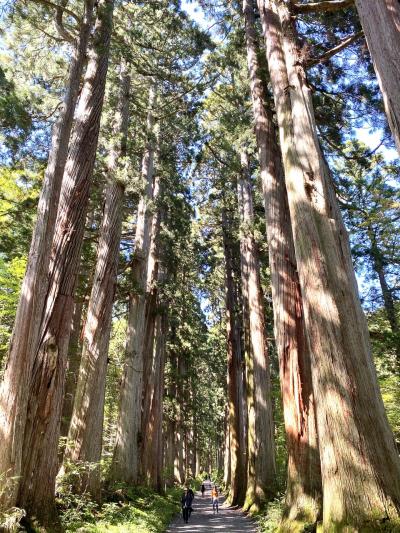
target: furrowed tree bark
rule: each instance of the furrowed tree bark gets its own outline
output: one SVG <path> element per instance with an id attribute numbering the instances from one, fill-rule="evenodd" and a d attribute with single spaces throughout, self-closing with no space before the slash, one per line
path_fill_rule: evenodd
<path id="1" fill-rule="evenodd" d="M 164 489 L 163 462 L 163 407 L 165 375 L 165 365 L 167 346 L 168 322 L 168 314 L 164 311 L 160 316 L 156 325 L 158 333 L 156 348 L 158 352 L 159 365 L 158 379 L 156 385 L 156 393 L 153 410 L 154 422 L 154 427 L 158 427 L 157 436 L 157 453 L 155 462 L 157 466 L 156 470 L 152 473 L 153 486 L 160 494 Z"/>
<path id="2" fill-rule="evenodd" d="M 237 319 L 235 309 L 235 292 L 233 274 L 232 252 L 229 233 L 229 226 L 225 209 L 222 213 L 222 226 L 225 263 L 226 321 L 227 335 L 228 391 L 229 412 L 228 416 L 230 447 L 230 485 L 229 498 L 231 505 L 242 505 L 245 499 L 246 489 L 245 451 L 243 447 L 242 435 L 244 431 L 242 425 L 243 418 L 240 412 L 242 408 L 242 389 L 240 381 L 242 380 L 241 353 L 240 338 L 238 334 Z"/>
<path id="3" fill-rule="evenodd" d="M 176 455 L 175 456 L 175 479 L 181 484 L 185 483 L 186 476 L 185 465 L 186 461 L 185 432 L 185 427 L 184 406 L 182 400 L 184 397 L 184 382 L 187 376 L 186 361 L 181 352 L 178 356 L 178 373 L 177 396 L 178 405 L 176 421 L 175 448 Z"/>
<path id="4" fill-rule="evenodd" d="M 251 180 L 248 156 L 244 150 L 241 155 L 242 173 L 238 182 L 238 202 L 241 222 L 242 274 L 243 297 L 247 300 L 249 327 L 250 349 L 250 355 L 247 362 L 248 416 L 248 454 L 247 491 L 245 505 L 245 509 L 259 510 L 263 503 L 274 494 L 276 474 L 273 415 L 271 396 L 271 383 L 269 367 L 269 359 L 265 334 L 263 298 L 260 280 L 260 273 L 258 251 L 252 227 L 254 220 Z"/>
<path id="5" fill-rule="evenodd" d="M 306 522 L 315 523 L 321 515 L 322 493 L 320 464 L 312 383 L 310 352 L 305 329 L 302 300 L 297 270 L 292 231 L 281 157 L 277 134 L 268 100 L 266 85 L 259 73 L 260 69 L 258 58 L 258 36 L 255 25 L 254 0 L 244 0 L 243 7 L 246 35 L 247 57 L 256 136 L 265 209 L 274 318 L 274 331 L 279 360 L 288 460 L 287 486 L 284 519 L 288 522 Z M 261 10 L 262 23 L 265 27 L 264 14 Z"/>
<path id="6" fill-rule="evenodd" d="M 224 424 L 221 420 L 220 424 L 220 429 L 218 447 L 218 454 L 217 467 L 219 474 L 225 473 L 224 472 L 224 447 L 225 443 L 224 428 Z M 198 462 L 198 467 L 199 465 L 199 460 Z"/>
<path id="7" fill-rule="evenodd" d="M 78 326 L 79 330 L 71 329 L 68 351 L 68 356 L 62 414 L 61 422 L 60 437 L 65 437 L 65 441 L 60 441 L 59 452 L 60 467 L 62 466 L 63 458 L 67 442 L 67 438 L 71 421 L 82 353 L 82 341 L 87 314 L 88 306 L 93 280 L 94 272 L 90 263 L 84 262 L 82 256 L 85 250 L 85 239 L 90 240 L 90 233 L 95 223 L 95 214 L 89 203 L 85 224 L 81 255 L 74 300 L 75 300 L 72 322 L 77 321 L 76 312 L 76 305 L 80 300 L 80 321 Z"/>
<path id="8" fill-rule="evenodd" d="M 167 478 L 166 480 L 169 486 L 173 486 L 175 479 L 175 457 L 176 455 L 175 442 L 176 424 L 175 409 L 168 419 L 166 425 L 166 432 L 164 460 L 167 474 Z M 173 401 L 176 397 L 177 389 L 176 381 L 173 376 L 174 376 L 177 368 L 177 362 L 176 354 L 173 350 L 169 350 L 169 359 L 171 370 L 171 375 L 167 392 L 168 397 Z M 172 342 L 176 336 L 176 331 L 174 326 L 172 324 L 170 336 Z"/>
<path id="9" fill-rule="evenodd" d="M 143 384 L 143 357 L 145 322 L 147 258 L 149 253 L 150 227 L 149 205 L 152 197 L 153 169 L 153 163 L 155 151 L 155 132 L 154 111 L 156 96 L 156 88 L 152 86 L 149 93 L 149 109 L 147 122 L 148 140 L 143 157 L 141 174 L 143 186 L 143 193 L 139 203 L 136 230 L 134 257 L 132 263 L 132 282 L 135 289 L 130 298 L 127 337 L 125 353 L 124 373 L 122 382 L 116 443 L 114 451 L 111 473 L 111 480 L 133 484 L 137 484 L 141 439 L 141 419 Z"/>
<path id="10" fill-rule="evenodd" d="M 192 378 L 190 370 L 191 362 L 186 360 L 185 363 L 187 377 L 184 382 L 184 394 L 183 398 L 185 410 L 184 415 L 185 448 L 185 480 L 192 478 L 193 450 L 193 429 L 191 423 L 192 419 L 191 414 L 191 406 Z M 188 352 L 185 357 L 191 356 Z"/>
<path id="11" fill-rule="evenodd" d="M 153 363 L 152 381 L 153 381 L 152 387 L 153 391 L 147 424 L 144 430 L 144 442 L 146 446 L 143 456 L 143 471 L 147 484 L 160 493 L 162 490 L 162 454 L 160 448 L 162 445 L 162 407 L 164 383 L 165 352 L 166 350 L 166 319 L 164 312 L 157 314 L 155 332 L 155 351 Z"/>
<path id="12" fill-rule="evenodd" d="M 322 156 L 317 137 L 310 91 L 299 58 L 292 21 L 286 5 L 275 0 L 260 0 L 265 24 L 268 61 L 278 120 L 288 198 L 306 326 L 311 348 L 313 386 L 315 396 L 323 491 L 323 513 L 324 527 L 327 531 L 343 528 L 353 531 L 371 524 L 376 528 L 381 520 L 398 520 L 400 505 L 400 463 L 381 397 L 371 354 L 367 325 L 360 304 L 347 235 L 338 207 L 328 169 Z"/>
<path id="13" fill-rule="evenodd" d="M 378 81 L 382 94 L 387 117 L 397 148 L 400 154 L 400 100 L 399 96 L 400 78 L 400 3 L 396 0 L 356 0 L 355 2 L 371 55 Z"/>
<path id="14" fill-rule="evenodd" d="M 193 479 L 197 476 L 198 472 L 198 444 L 197 439 L 198 439 L 196 419 L 196 414 L 193 409 L 191 418 L 192 430 L 192 443 L 193 441 L 192 450 L 192 458 L 191 471 L 191 475 Z M 195 393 L 192 386 L 191 393 L 192 399 Z"/>
<path id="15" fill-rule="evenodd" d="M 120 93 L 114 128 L 115 143 L 110 153 L 107 174 L 108 183 L 106 188 L 104 210 L 97 251 L 96 266 L 83 337 L 82 357 L 73 411 L 64 462 L 66 473 L 72 464 L 83 466 L 74 484 L 74 488 L 78 493 L 89 492 L 98 501 L 101 497 L 100 472 L 106 375 L 107 364 L 113 305 L 116 285 L 123 212 L 124 184 L 119 181 L 117 174 L 120 160 L 125 156 L 129 121 L 129 103 L 130 77 L 124 62 L 121 66 L 120 83 Z"/>
<path id="16" fill-rule="evenodd" d="M 109 46 L 112 28 L 113 0 L 101 0 L 98 6 L 97 19 L 83 87 L 78 107 L 65 170 L 53 243 L 50 270 L 50 283 L 46 300 L 46 310 L 41 323 L 40 342 L 36 351 L 32 370 L 27 419 L 25 427 L 21 475 L 17 504 L 44 522 L 51 520 L 54 510 L 54 499 L 55 479 L 58 468 L 57 452 L 64 387 L 65 371 L 74 295 L 90 187 L 96 152 L 108 64 Z"/>
<path id="17" fill-rule="evenodd" d="M 147 423 L 147 410 L 150 404 L 147 397 L 152 395 L 153 391 L 147 386 L 150 379 L 153 362 L 155 323 L 157 312 L 157 286 L 159 271 L 159 260 L 158 256 L 159 240 L 159 234 L 161 223 L 161 214 L 159 209 L 156 205 L 160 192 L 160 179 L 157 175 L 154 180 L 152 196 L 153 196 L 153 212 L 151 216 L 150 231 L 150 243 L 146 271 L 146 306 L 145 329 L 144 360 L 143 393 L 142 433 Z"/>
<path id="18" fill-rule="evenodd" d="M 231 483 L 231 459 L 230 452 L 231 454 L 230 437 L 229 412 L 228 411 L 225 416 L 225 442 L 224 465 L 224 475 L 223 479 L 225 487 L 229 487 Z M 228 379 L 228 387 L 229 385 L 229 377 Z"/>
<path id="19" fill-rule="evenodd" d="M 29 386 L 34 355 L 39 341 L 40 321 L 45 304 L 48 284 L 48 272 L 62 179 L 67 156 L 72 125 L 86 54 L 89 37 L 92 25 L 94 0 L 86 0 L 84 14 L 78 37 L 74 45 L 66 91 L 58 119 L 53 129 L 50 151 L 38 208 L 37 218 L 33 233 L 25 276 L 23 282 L 12 335 L 7 363 L 0 389 L 0 439 L 2 443 L 0 451 L 0 476 L 4 476 L 3 489 L 0 493 L 0 508 L 5 510 L 16 503 L 21 469 L 23 438 L 26 418 Z"/>
<path id="20" fill-rule="evenodd" d="M 152 414 L 154 397 L 157 393 L 158 373 L 160 369 L 156 359 L 160 355 L 157 351 L 157 336 L 161 331 L 156 325 L 158 315 L 157 306 L 157 295 L 158 289 L 157 285 L 159 274 L 159 234 L 161 222 L 161 213 L 159 207 L 152 216 L 150 246 L 147 267 L 146 298 L 146 334 L 144 354 L 144 376 L 143 399 L 142 425 L 141 432 L 143 436 L 141 447 L 141 478 L 144 483 L 154 486 L 152 475 L 152 470 L 154 459 L 157 455 L 158 448 L 154 449 L 154 434 L 159 428 L 155 427 L 150 421 L 155 414 Z M 153 190 L 153 198 L 155 201 L 159 197 L 160 189 L 159 177 L 156 176 Z"/>
<path id="21" fill-rule="evenodd" d="M 73 409 L 75 395 L 78 378 L 82 352 L 80 348 L 80 343 L 81 327 L 83 307 L 83 301 L 75 301 L 73 315 L 71 323 L 71 328 L 68 351 L 68 361 L 66 373 L 65 385 L 60 432 L 60 437 L 67 437 L 69 430 Z"/>

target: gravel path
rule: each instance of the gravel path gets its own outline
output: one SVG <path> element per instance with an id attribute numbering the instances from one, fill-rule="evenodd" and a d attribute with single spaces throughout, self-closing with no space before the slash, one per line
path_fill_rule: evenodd
<path id="1" fill-rule="evenodd" d="M 200 492 L 196 493 L 193 505 L 194 510 L 189 520 L 189 524 L 184 523 L 181 515 L 174 520 L 165 533 L 178 533 L 182 532 L 193 533 L 207 533 L 216 531 L 230 533 L 240 533 L 244 532 L 251 533 L 257 533 L 257 526 L 239 510 L 225 506 L 223 497 L 219 497 L 219 513 L 213 513 L 210 490 L 207 490 L 203 498 Z"/>

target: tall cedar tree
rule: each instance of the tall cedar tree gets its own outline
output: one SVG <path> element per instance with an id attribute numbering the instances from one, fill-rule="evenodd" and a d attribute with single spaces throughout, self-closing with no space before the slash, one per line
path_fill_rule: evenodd
<path id="1" fill-rule="evenodd" d="M 247 303 L 249 339 L 249 355 L 246 362 L 246 378 L 248 409 L 248 453 L 247 490 L 245 508 L 259 509 L 264 502 L 274 494 L 276 475 L 274 433 L 274 427 L 272 405 L 272 392 L 265 324 L 263 298 L 260 279 L 260 271 L 258 247 L 254 235 L 254 216 L 251 179 L 248 154 L 243 150 L 241 154 L 241 175 L 238 181 L 238 202 L 241 226 L 241 250 L 242 290 L 243 298 Z"/>
<path id="2" fill-rule="evenodd" d="M 159 393 L 159 388 L 164 386 L 160 382 L 164 368 L 165 358 L 165 332 L 162 328 L 160 320 L 158 283 L 161 275 L 160 268 L 160 247 L 161 207 L 157 206 L 152 216 L 150 245 L 148 257 L 146 291 L 146 335 L 144 353 L 144 364 L 143 409 L 141 427 L 142 440 L 141 445 L 140 478 L 142 483 L 148 484 L 158 490 L 161 482 L 161 465 L 159 465 L 159 433 L 162 433 L 162 426 L 155 422 L 160 422 L 160 405 L 162 405 L 162 397 Z M 159 199 L 161 185 L 158 174 L 154 179 L 153 196 L 153 203 Z"/>
<path id="3" fill-rule="evenodd" d="M 372 358 L 367 326 L 360 304 L 347 235 L 338 207 L 328 168 L 322 155 L 317 136 L 311 95 L 296 42 L 296 31 L 287 5 L 275 0 L 260 0 L 259 5 L 264 28 L 268 63 L 277 114 L 294 243 L 304 308 L 306 328 L 311 347 L 313 386 L 315 396 L 323 492 L 323 514 L 324 526 L 327 530 L 337 527 L 357 528 L 374 521 L 398 518 L 400 503 L 400 463 L 379 390 Z"/>
<path id="4" fill-rule="evenodd" d="M 66 361 L 76 282 L 88 200 L 97 146 L 108 65 L 109 47 L 112 29 L 113 0 L 103 0 L 98 3 L 97 19 L 84 82 L 76 114 L 63 181 L 52 249 L 52 258 L 50 266 L 50 284 L 47 295 L 45 312 L 41 321 L 40 342 L 35 354 L 29 392 L 27 422 L 25 427 L 18 504 L 32 514 L 45 521 L 53 514 L 55 482 L 58 466 L 57 452 L 64 386 Z"/>
<path id="5" fill-rule="evenodd" d="M 154 159 L 156 148 L 156 126 L 154 117 L 155 111 L 157 91 L 155 83 L 149 89 L 149 108 L 147 122 L 147 131 L 148 139 L 143 158 L 141 172 L 143 191 L 139 204 L 137 218 L 134 255 L 132 263 L 132 293 L 130 297 L 126 348 L 123 380 L 121 390 L 117 436 L 111 472 L 112 480 L 136 484 L 138 482 L 139 468 L 143 381 L 144 356 L 147 264 L 150 242 L 150 204 L 152 197 L 154 166 Z"/>
<path id="6" fill-rule="evenodd" d="M 61 185 L 67 157 L 73 119 L 81 81 L 93 19 L 94 0 L 86 0 L 84 4 L 84 14 L 79 31 L 79 35 L 74 43 L 67 87 L 58 119 L 53 129 L 50 151 L 41 195 L 39 203 L 37 219 L 32 238 L 27 267 L 22 286 L 7 363 L 0 389 L 0 439 L 2 443 L 0 454 L 0 475 L 6 479 L 4 490 L 0 492 L 0 508 L 7 509 L 16 504 L 22 465 L 23 443 L 32 370 L 40 338 L 41 318 L 45 309 L 48 285 L 50 257 L 60 196 Z"/>
<path id="7" fill-rule="evenodd" d="M 80 492 L 90 492 L 95 499 L 100 499 L 100 464 L 102 445 L 102 435 L 107 364 L 113 304 L 116 285 L 123 211 L 124 185 L 118 179 L 119 160 L 125 156 L 129 119 L 129 94 L 131 82 L 127 66 L 124 61 L 121 66 L 120 83 L 120 92 L 114 127 L 115 144 L 110 153 L 107 175 L 104 210 L 98 245 L 95 271 L 82 342 L 83 346 L 81 363 L 75 399 L 74 408 L 65 456 L 67 462 L 87 464 L 88 472 L 80 472 L 79 485 L 75 488 Z"/>
<path id="8" fill-rule="evenodd" d="M 243 11 L 245 22 L 247 57 L 259 158 L 260 169 L 264 200 L 267 232 L 274 318 L 275 339 L 278 351 L 288 459 L 287 491 L 285 517 L 289 520 L 304 520 L 315 522 L 319 516 L 322 494 L 319 454 L 316 431 L 315 408 L 313 395 L 309 347 L 305 330 L 302 300 L 300 291 L 291 225 L 281 155 L 266 86 L 261 74 L 258 56 L 258 36 L 255 24 L 254 2 L 250 0 L 243 0 Z"/>
<path id="9" fill-rule="evenodd" d="M 230 441 L 230 490 L 229 497 L 232 505 L 244 505 L 246 489 L 246 452 L 244 448 L 243 436 L 244 432 L 242 411 L 243 407 L 243 382 L 240 326 L 237 314 L 237 308 L 235 290 L 233 256 L 234 252 L 230 232 L 229 215 L 224 207 L 222 213 L 222 225 L 225 266 L 226 320 L 227 348 L 228 380 L 228 399 L 229 411 L 228 418 Z"/>

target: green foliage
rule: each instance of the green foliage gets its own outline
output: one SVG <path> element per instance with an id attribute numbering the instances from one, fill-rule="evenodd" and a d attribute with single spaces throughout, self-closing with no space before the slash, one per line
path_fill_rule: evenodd
<path id="1" fill-rule="evenodd" d="M 280 497 L 268 503 L 267 508 L 263 510 L 263 512 L 255 517 L 258 523 L 261 533 L 276 533 L 279 527 L 283 513 L 284 509 L 284 497 Z"/>
<path id="2" fill-rule="evenodd" d="M 22 169 L 0 167 L 0 254 L 4 259 L 9 261 L 17 257 L 25 257 L 28 253 L 31 237 L 34 218 L 36 213 L 41 177 L 40 173 Z"/>
<path id="3" fill-rule="evenodd" d="M 0 369 L 5 359 L 11 334 L 20 292 L 20 287 L 25 272 L 26 262 L 26 258 L 14 258 L 9 262 L 5 262 L 0 256 Z"/>
<path id="4" fill-rule="evenodd" d="M 21 283 L 24 276 L 34 217 L 37 203 L 39 182 L 38 175 L 34 173 L 3 167 L 0 171 L 0 311 L 0 367 L 5 358 L 14 320 L 19 297 Z"/>
<path id="5" fill-rule="evenodd" d="M 400 380 L 398 375 L 378 373 L 379 381 L 383 400 L 388 418 L 395 437 L 398 448 L 400 449 Z"/>
<path id="6" fill-rule="evenodd" d="M 0 513 L 0 531 L 5 531 L 8 533 L 15 533 L 13 532 L 21 531 L 20 527 L 20 523 L 22 519 L 26 516 L 25 510 L 15 507 L 3 513 Z"/>
<path id="7" fill-rule="evenodd" d="M 276 464 L 276 488 L 279 493 L 284 493 L 286 488 L 287 474 L 287 457 L 286 438 L 283 414 L 283 410 L 281 390 L 280 384 L 278 376 L 272 376 L 272 388 L 275 430 L 275 442 Z"/>
<path id="8" fill-rule="evenodd" d="M 85 496 L 69 495 L 62 495 L 58 502 L 61 513 L 61 520 L 66 532 L 93 533 L 103 533 L 107 532 L 116 533 L 162 533 L 179 509 L 180 489 L 176 488 L 168 490 L 164 496 L 142 487 L 130 488 L 125 487 L 116 490 L 108 495 L 108 500 L 100 507 Z"/>
<path id="9" fill-rule="evenodd" d="M 374 312 L 368 313 L 367 317 L 375 363 L 382 396 L 389 422 L 393 431 L 397 446 L 400 450 L 400 376 L 398 370 L 399 366 L 399 362 L 397 358 L 397 351 L 399 346 L 398 337 L 392 333 L 384 308 L 381 308 Z M 400 307 L 397 302 L 396 310 L 398 318 L 400 320 Z"/>
<path id="10" fill-rule="evenodd" d="M 352 249 L 356 270 L 360 277 L 364 304 L 367 309 L 376 309 L 384 303 L 383 287 L 382 283 L 387 285 L 392 299 L 399 297 L 398 283 L 400 258 L 399 222 L 400 192 L 400 166 L 396 161 L 388 163 L 380 153 L 371 154 L 367 147 L 361 143 L 353 141 L 346 144 L 343 150 L 343 157 L 337 158 L 333 167 L 339 199 L 350 235 Z"/>
<path id="11" fill-rule="evenodd" d="M 127 322 L 125 318 L 120 318 L 113 321 L 108 358 L 109 359 L 107 376 L 103 432 L 103 460 L 105 469 L 111 464 L 116 428 L 116 424 L 118 412 L 118 404 L 120 387 L 125 349 L 126 332 Z"/>
<path id="12" fill-rule="evenodd" d="M 16 89 L 15 83 L 7 78 L 4 70 L 0 66 L 0 142 L 4 143 L 7 148 L 14 154 L 18 147 L 26 138 L 32 126 L 32 120 L 30 115 L 27 110 L 28 106 L 28 101 L 19 95 Z"/>

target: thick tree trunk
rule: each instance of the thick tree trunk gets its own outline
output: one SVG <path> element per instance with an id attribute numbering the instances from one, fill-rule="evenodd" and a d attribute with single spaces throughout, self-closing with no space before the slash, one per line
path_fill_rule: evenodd
<path id="1" fill-rule="evenodd" d="M 167 474 L 167 478 L 166 480 L 169 486 L 173 485 L 175 481 L 175 467 L 176 445 L 175 439 L 176 429 L 176 421 L 175 410 L 174 410 L 167 421 L 166 428 L 165 460 L 164 461 Z M 171 371 L 171 375 L 169 379 L 169 385 L 167 391 L 168 396 L 172 402 L 176 398 L 177 388 L 176 380 L 174 378 L 177 368 L 177 358 L 175 352 L 171 350 L 169 352 L 169 360 Z M 171 329 L 170 338 L 172 342 L 176 336 L 174 326 Z"/>
<path id="2" fill-rule="evenodd" d="M 372 360 L 367 326 L 360 304 L 347 235 L 341 218 L 328 169 L 322 156 L 317 137 L 310 91 L 298 55 L 291 18 L 286 5 L 275 0 L 261 0 L 265 24 L 268 61 L 278 120 L 292 227 L 307 331 L 311 347 L 313 383 L 315 397 L 324 501 L 323 505 L 324 527 L 329 530 L 347 527 L 351 530 L 364 526 L 369 522 L 398 518 L 400 506 L 400 463 L 381 397 Z"/>
<path id="3" fill-rule="evenodd" d="M 225 265 L 226 317 L 227 339 L 228 379 L 228 391 L 229 413 L 228 417 L 230 441 L 230 489 L 229 498 L 232 505 L 243 505 L 245 498 L 246 488 L 245 453 L 242 436 L 244 432 L 243 427 L 242 400 L 243 390 L 241 384 L 242 379 L 241 350 L 240 339 L 235 308 L 235 292 L 233 274 L 232 247 L 230 241 L 227 217 L 224 210 L 222 216 L 222 224 Z"/>
<path id="4" fill-rule="evenodd" d="M 156 490 L 161 493 L 164 488 L 163 463 L 163 408 L 165 376 L 165 364 L 167 348 L 168 321 L 168 317 L 164 311 L 160 317 L 157 327 L 159 328 L 159 334 L 157 337 L 157 343 L 156 348 L 159 352 L 159 370 L 156 391 L 156 399 L 154 403 L 154 426 L 158 428 L 157 432 L 158 440 L 158 445 L 156 459 L 157 469 L 153 476 L 154 481 L 153 485 Z"/>
<path id="5" fill-rule="evenodd" d="M 144 431 L 148 423 L 148 417 L 151 404 L 151 398 L 154 392 L 152 386 L 154 383 L 152 372 L 154 369 L 153 364 L 155 332 L 155 325 L 157 313 L 157 305 L 159 266 L 158 250 L 159 246 L 159 234 L 161 222 L 161 214 L 158 208 L 151 216 L 150 244 L 147 262 L 146 289 L 145 336 L 143 354 L 144 361 L 143 390 L 142 433 L 144 436 Z M 156 203 L 160 193 L 160 179 L 157 175 L 154 180 L 153 191 L 153 205 Z M 141 451 L 145 450 L 145 444 L 143 440 Z"/>
<path id="6" fill-rule="evenodd" d="M 154 469 L 157 463 L 155 458 L 158 457 L 158 436 L 154 434 L 162 430 L 154 425 L 154 404 L 157 400 L 160 366 L 158 359 L 161 355 L 160 348 L 162 343 L 158 336 L 161 332 L 157 307 L 157 295 L 158 289 L 157 285 L 159 274 L 159 234 L 161 222 L 161 213 L 159 209 L 152 216 L 151 233 L 151 241 L 147 265 L 146 302 L 146 334 L 144 354 L 144 378 L 142 424 L 141 432 L 143 436 L 141 446 L 141 477 L 143 482 L 155 486 L 154 480 L 157 476 Z M 159 195 L 159 178 L 156 176 L 153 191 L 153 198 L 157 199 Z"/>
<path id="7" fill-rule="evenodd" d="M 185 468 L 186 458 L 186 443 L 184 409 L 184 402 L 182 401 L 184 394 L 184 382 L 186 378 L 187 371 L 186 366 L 186 361 L 183 354 L 178 354 L 178 369 L 177 401 L 178 403 L 177 409 L 176 426 L 175 449 L 176 454 L 175 459 L 175 480 L 182 485 L 185 481 L 186 470 Z"/>
<path id="8" fill-rule="evenodd" d="M 221 420 L 220 425 L 219 441 L 218 448 L 218 471 L 219 475 L 223 474 L 224 472 L 224 461 L 225 441 L 224 428 L 224 424 Z M 200 464 L 198 460 L 198 465 Z"/>
<path id="9" fill-rule="evenodd" d="M 382 94 L 387 117 L 397 148 L 400 154 L 400 100 L 399 96 L 400 78 L 400 4 L 398 0 L 356 0 L 357 9 L 366 38 Z"/>
<path id="10" fill-rule="evenodd" d="M 32 367 L 35 353 L 40 339 L 40 320 L 45 305 L 48 286 L 48 272 L 61 186 L 67 155 L 72 125 L 90 33 L 92 26 L 94 0 L 86 0 L 84 15 L 78 38 L 75 44 L 71 60 L 69 79 L 59 117 L 53 129 L 50 152 L 42 190 L 39 202 L 37 219 L 33 233 L 26 272 L 24 278 L 11 340 L 8 359 L 0 389 L 0 439 L 2 443 L 0 451 L 0 477 L 4 476 L 7 480 L 0 494 L 0 506 L 3 510 L 15 505 L 17 496 L 21 470 L 23 440 Z"/>
<path id="11" fill-rule="evenodd" d="M 147 123 L 148 140 L 142 162 L 142 177 L 143 193 L 139 202 L 136 229 L 134 257 L 132 263 L 132 283 L 135 291 L 130 298 L 123 381 L 121 391 L 117 429 L 117 435 L 111 471 L 112 480 L 134 484 L 138 482 L 138 473 L 141 439 L 141 422 L 143 383 L 143 359 L 145 324 L 147 259 L 149 251 L 150 231 L 150 219 L 149 206 L 152 196 L 153 172 L 153 163 L 155 150 L 154 129 L 154 111 L 156 95 L 155 87 L 151 87 L 149 95 L 149 109 Z"/>
<path id="12" fill-rule="evenodd" d="M 386 274 L 385 270 L 384 259 L 378 245 L 373 229 L 369 226 L 368 230 L 368 234 L 371 245 L 370 257 L 372 261 L 374 269 L 378 277 L 381 289 L 386 315 L 393 333 L 399 333 L 399 326 L 396 313 L 393 296 L 386 279 Z"/>
<path id="13" fill-rule="evenodd" d="M 265 330 L 263 300 L 260 278 L 258 251 L 253 232 L 254 216 L 249 163 L 247 154 L 243 151 L 241 155 L 242 173 L 238 183 L 238 202 L 240 214 L 241 230 L 241 251 L 243 298 L 247 300 L 249 328 L 250 352 L 247 364 L 248 414 L 248 456 L 247 489 L 245 509 L 258 509 L 274 492 L 276 474 L 275 457 L 274 429 L 271 394 L 271 383 Z"/>
<path id="14" fill-rule="evenodd" d="M 52 252 L 52 262 L 50 266 L 50 283 L 46 304 L 46 312 L 42 320 L 39 346 L 36 352 L 33 366 L 24 439 L 21 479 L 18 500 L 19 505 L 43 521 L 53 510 L 55 479 L 58 467 L 57 452 L 64 387 L 65 370 L 75 287 L 90 187 L 96 152 L 108 64 L 109 46 L 112 28 L 113 0 L 102 0 L 98 6 L 98 15 L 84 83 L 76 115 L 63 182 Z"/>
<path id="15" fill-rule="evenodd" d="M 191 424 L 192 422 L 192 458 L 191 471 L 191 475 L 193 479 L 197 476 L 198 470 L 198 438 L 197 429 L 196 412 L 193 412 L 192 419 Z M 194 395 L 193 389 L 191 394 Z"/>
<path id="16" fill-rule="evenodd" d="M 164 461 L 166 476 L 166 484 L 169 486 L 173 486 L 174 482 L 174 467 L 175 445 L 175 434 L 174 421 L 168 419 L 166 426 L 165 444 L 164 457 Z"/>
<path id="17" fill-rule="evenodd" d="M 154 378 L 153 393 L 151 400 L 151 406 L 149 416 L 148 423 L 145 429 L 144 438 L 146 445 L 146 450 L 143 456 L 144 461 L 143 470 L 147 483 L 160 493 L 162 489 L 162 454 L 160 448 L 162 445 L 162 408 L 164 384 L 164 374 L 166 343 L 166 317 L 162 314 L 158 314 L 156 320 L 156 331 L 154 364 L 154 369 L 153 373 Z"/>
<path id="18" fill-rule="evenodd" d="M 176 424 L 175 445 L 174 473 L 175 482 L 182 484 L 185 482 L 185 475 L 184 460 L 185 456 L 184 441 L 184 432 L 183 427 L 181 421 L 181 414 L 179 411 Z"/>
<path id="19" fill-rule="evenodd" d="M 247 56 L 260 167 L 265 208 L 274 317 L 274 329 L 279 361 L 288 457 L 288 470 L 285 518 L 290 521 L 316 522 L 321 514 L 322 494 L 321 477 L 311 373 L 310 354 L 305 331 L 302 302 L 298 277 L 291 225 L 280 150 L 271 111 L 268 106 L 265 83 L 261 77 L 257 54 L 258 50 L 258 37 L 255 27 L 253 1 L 245 0 L 243 5 L 246 27 Z M 261 12 L 263 26 L 265 21 Z"/>
<path id="20" fill-rule="evenodd" d="M 198 477 L 202 471 L 201 466 L 201 458 L 199 446 L 198 441 L 198 436 L 197 432 L 195 432 L 196 446 L 196 470 L 195 477 Z M 220 470 L 221 473 L 223 470 L 223 465 Z"/>
<path id="21" fill-rule="evenodd" d="M 108 183 L 106 188 L 104 210 L 98 245 L 95 272 L 83 337 L 82 357 L 72 419 L 65 456 L 65 468 L 68 473 L 70 464 L 85 465 L 74 485 L 78 492 L 90 492 L 93 497 L 99 500 L 101 495 L 100 476 L 100 467 L 107 363 L 113 304 L 116 285 L 122 222 L 124 186 L 115 178 L 120 158 L 125 156 L 128 129 L 130 77 L 127 72 L 127 66 L 123 64 L 121 68 L 120 93 L 114 128 L 116 143 L 111 151 L 107 173 Z"/>
<path id="22" fill-rule="evenodd" d="M 71 328 L 68 351 L 68 361 L 66 373 L 65 388 L 63 403 L 61 424 L 60 433 L 60 437 L 67 437 L 72 416 L 74 401 L 78 378 L 82 352 L 81 353 L 80 345 L 81 327 L 83 307 L 83 302 L 75 300 L 73 315 L 71 323 Z"/>
<path id="23" fill-rule="evenodd" d="M 231 457 L 230 434 L 229 415 L 229 411 L 225 416 L 226 419 L 225 424 L 225 442 L 224 465 L 224 475 L 223 479 L 225 487 L 229 487 L 231 483 Z"/>

